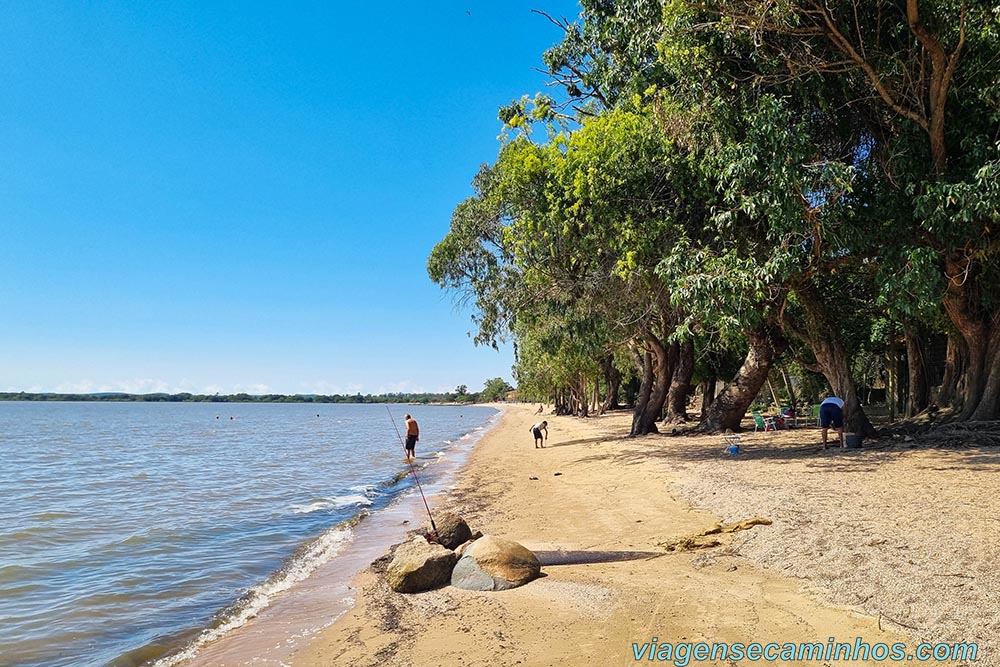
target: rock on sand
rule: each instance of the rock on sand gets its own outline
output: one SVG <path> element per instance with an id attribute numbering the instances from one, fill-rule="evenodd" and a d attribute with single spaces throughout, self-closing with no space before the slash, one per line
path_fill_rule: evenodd
<path id="1" fill-rule="evenodd" d="M 462 517 L 452 512 L 444 512 L 436 517 L 435 524 L 437 528 L 438 543 L 447 548 L 453 550 L 468 540 L 472 537 L 472 531 Z M 427 525 L 427 532 L 431 532 L 431 526 Z"/>
<path id="2" fill-rule="evenodd" d="M 447 583 L 457 558 L 454 552 L 436 543 L 428 543 L 422 536 L 397 547 L 386 570 L 387 583 L 393 591 L 404 593 L 414 593 L 429 590 Z"/>
<path id="3" fill-rule="evenodd" d="M 451 584 L 460 589 L 487 591 L 504 590 L 520 586 L 536 578 L 540 572 L 540 564 L 536 556 L 529 550 L 518 543 L 493 537 L 487 535 L 475 541 L 467 547 L 451 574 Z"/>

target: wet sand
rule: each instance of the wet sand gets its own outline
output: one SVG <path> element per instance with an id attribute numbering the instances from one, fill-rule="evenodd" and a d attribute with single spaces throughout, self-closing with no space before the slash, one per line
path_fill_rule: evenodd
<path id="1" fill-rule="evenodd" d="M 905 643 L 911 651 L 922 638 L 947 638 L 971 642 L 993 630 L 990 608 L 950 617 L 934 586 L 909 581 L 910 571 L 888 580 L 869 575 L 864 564 L 885 537 L 845 525 L 846 509 L 859 501 L 858 480 L 837 477 L 836 467 L 870 467 L 853 451 L 820 452 L 818 428 L 743 436 L 745 455 L 728 457 L 719 436 L 626 438 L 630 416 L 622 413 L 585 420 L 567 417 L 549 418 L 551 437 L 546 448 L 534 450 L 528 428 L 537 419 L 527 406 L 510 406 L 500 425 L 477 445 L 456 488 L 434 504 L 460 511 L 475 529 L 519 542 L 541 554 L 543 577 L 521 588 L 497 593 L 476 593 L 447 587 L 415 595 L 392 594 L 378 575 L 366 570 L 355 582 L 361 591 L 355 607 L 290 657 L 293 667 L 374 666 L 634 665 L 634 646 L 650 642 L 828 642 Z M 775 523 L 717 537 L 719 546 L 701 551 L 666 552 L 664 545 L 709 529 L 720 520 L 736 521 L 758 515 Z M 940 609 L 924 628 L 893 605 L 907 599 Z M 839 540 L 826 556 L 803 515 Z M 910 510 L 887 496 L 879 498 L 886 523 Z M 774 461 L 786 449 L 798 463 Z M 830 475 L 809 469 L 829 461 Z M 993 587 L 975 602 L 980 605 L 998 590 Z M 977 665 L 997 664 L 981 653 Z M 860 457 L 877 456 L 878 450 L 861 450 Z M 946 567 L 950 553 L 937 555 Z"/>

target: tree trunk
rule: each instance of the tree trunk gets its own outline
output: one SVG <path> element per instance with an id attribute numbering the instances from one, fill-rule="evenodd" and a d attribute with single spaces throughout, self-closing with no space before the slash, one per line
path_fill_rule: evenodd
<path id="1" fill-rule="evenodd" d="M 1000 377 L 1000 327 L 994 326 L 986 354 L 985 366 L 988 371 L 986 382 L 979 405 L 970 418 L 974 421 L 991 421 L 1000 418 Z"/>
<path id="2" fill-rule="evenodd" d="M 952 407 L 957 413 L 962 409 L 959 401 L 960 391 L 959 384 L 965 372 L 965 360 L 964 341 L 961 336 L 954 333 L 949 333 L 948 338 L 945 368 L 940 389 L 936 398 L 937 405 L 942 408 Z"/>
<path id="3" fill-rule="evenodd" d="M 944 267 L 947 284 L 947 288 L 942 302 L 949 317 L 965 343 L 966 363 L 964 376 L 961 382 L 963 388 L 961 400 L 962 410 L 958 417 L 959 420 L 969 420 L 978 410 L 983 399 L 988 374 L 986 368 L 990 338 L 988 324 L 980 315 L 976 306 L 977 299 L 972 286 L 976 280 L 970 258 L 965 260 L 955 256 L 951 256 L 945 259 Z M 995 412 L 995 406 L 988 406 L 987 412 Z"/>
<path id="4" fill-rule="evenodd" d="M 651 369 L 651 379 L 650 388 L 647 399 L 641 409 L 638 401 L 633 420 L 633 428 L 630 435 L 635 436 L 659 432 L 656 426 L 656 421 L 660 418 L 667 395 L 668 387 L 672 373 L 668 357 L 668 351 L 657 337 L 649 334 L 645 343 L 650 353 Z"/>
<path id="5" fill-rule="evenodd" d="M 715 399 L 715 395 L 718 379 L 716 375 L 711 375 L 703 381 L 701 386 L 702 402 L 700 412 L 700 420 L 704 418 Z"/>
<path id="6" fill-rule="evenodd" d="M 615 367 L 613 358 L 609 355 L 602 360 L 602 366 L 607 387 L 607 395 L 601 409 L 601 413 L 619 408 L 618 395 L 620 390 L 622 377 L 620 371 Z"/>
<path id="7" fill-rule="evenodd" d="M 896 413 L 900 415 L 905 415 L 906 403 L 908 392 L 908 369 L 902 351 L 896 349 L 894 352 L 892 373 L 894 374 L 895 382 L 895 393 L 893 397 Z"/>
<path id="8" fill-rule="evenodd" d="M 732 382 L 725 386 L 702 416 L 701 429 L 708 432 L 720 432 L 728 429 L 739 431 L 745 413 L 765 382 L 773 364 L 787 347 L 787 342 L 776 327 L 763 327 L 747 333 L 749 349 L 742 365 Z"/>
<path id="9" fill-rule="evenodd" d="M 693 341 L 688 340 L 676 346 L 678 353 L 671 380 L 666 403 L 667 407 L 666 422 L 684 422 L 688 421 L 687 405 L 695 363 L 695 354 Z"/>
<path id="10" fill-rule="evenodd" d="M 895 396 L 896 392 L 895 357 L 895 352 L 890 346 L 886 356 L 886 403 L 888 410 L 889 423 L 895 422 L 897 413 Z"/>
<path id="11" fill-rule="evenodd" d="M 650 400 L 653 384 L 653 366 L 652 353 L 646 349 L 638 350 L 632 350 L 641 378 L 640 385 L 633 410 L 633 421 L 630 436 L 642 435 L 646 433 L 642 430 L 643 426 L 642 419 Z"/>
<path id="12" fill-rule="evenodd" d="M 806 316 L 805 321 L 808 342 L 820 368 L 836 396 L 844 401 L 845 430 L 871 437 L 875 436 L 875 430 L 861 406 L 850 370 L 848 356 L 828 309 L 821 296 L 811 284 L 805 284 L 795 290 Z"/>
<path id="13" fill-rule="evenodd" d="M 782 404 L 780 398 L 773 385 L 771 381 L 769 376 L 766 381 L 767 386 L 771 395 L 774 406 L 776 410 L 780 410 Z"/>
<path id="14" fill-rule="evenodd" d="M 663 345 L 658 338 L 652 335 L 650 343 L 654 354 L 654 381 L 650 399 L 643 417 L 642 426 L 644 433 L 658 433 L 656 422 L 662 418 L 664 405 L 666 400 L 673 371 L 671 349 Z"/>
<path id="15" fill-rule="evenodd" d="M 905 334 L 908 370 L 908 396 L 906 414 L 911 418 L 926 409 L 929 403 L 929 390 L 927 378 L 927 370 L 925 350 L 925 345 L 919 329 L 914 326 L 906 326 Z"/>

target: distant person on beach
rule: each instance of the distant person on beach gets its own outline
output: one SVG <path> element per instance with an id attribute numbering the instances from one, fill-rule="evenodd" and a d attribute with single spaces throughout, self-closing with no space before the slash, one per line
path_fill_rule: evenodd
<path id="1" fill-rule="evenodd" d="M 535 414 L 542 414 L 544 407 L 544 406 L 540 404 Z"/>
<path id="2" fill-rule="evenodd" d="M 547 421 L 543 421 L 533 425 L 530 430 L 532 431 L 535 441 L 535 448 L 544 447 L 544 441 L 547 440 L 548 435 L 547 428 Z M 544 431 L 544 439 L 543 435 L 542 431 Z"/>
<path id="3" fill-rule="evenodd" d="M 417 422 L 412 418 L 410 414 L 405 414 L 406 433 L 405 448 L 407 463 L 415 458 L 415 447 L 416 443 L 419 439 L 419 428 Z"/>
<path id="4" fill-rule="evenodd" d="M 844 401 L 838 397 L 830 396 L 821 402 L 819 415 L 820 423 L 822 430 L 822 440 L 824 449 L 828 449 L 828 430 L 831 425 L 838 434 L 841 448 L 845 447 L 843 430 L 844 420 L 843 411 Z"/>

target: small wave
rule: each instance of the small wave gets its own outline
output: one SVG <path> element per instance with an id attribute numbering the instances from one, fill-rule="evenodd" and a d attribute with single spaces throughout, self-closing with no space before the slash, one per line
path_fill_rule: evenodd
<path id="1" fill-rule="evenodd" d="M 322 511 L 345 508 L 353 505 L 368 506 L 372 504 L 372 500 L 364 495 L 345 495 L 332 498 L 321 498 L 313 499 L 309 504 L 301 505 L 294 505 L 290 508 L 294 514 L 304 514 Z"/>
<path id="2" fill-rule="evenodd" d="M 230 632 L 244 625 L 269 605 L 273 596 L 286 590 L 307 577 L 317 568 L 338 554 L 352 532 L 350 528 L 339 527 L 330 530 L 298 552 L 287 564 L 264 583 L 251 589 L 234 605 L 220 615 L 218 623 L 205 631 L 188 646 L 179 652 L 155 662 L 152 667 L 171 667 L 194 657 L 200 649 Z M 358 521 L 352 521 L 347 526 L 355 525 Z"/>

